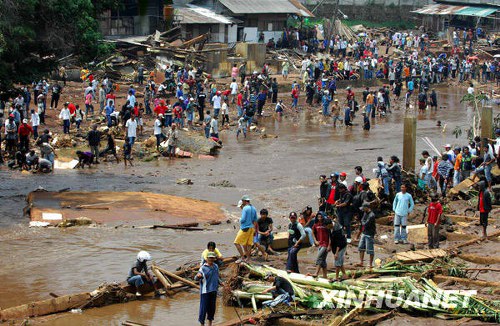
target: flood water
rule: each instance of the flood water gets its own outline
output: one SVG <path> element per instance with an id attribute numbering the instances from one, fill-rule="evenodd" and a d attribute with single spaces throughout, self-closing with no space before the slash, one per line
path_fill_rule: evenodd
<path id="1" fill-rule="evenodd" d="M 229 213 L 229 219 L 237 218 L 236 202 L 244 194 L 249 194 L 257 208 L 268 207 L 276 225 L 286 225 L 285 215 L 309 204 L 316 206 L 319 174 L 344 171 L 350 174 L 347 181 L 352 182 L 353 167 L 360 164 L 365 168 L 367 176 L 372 178 L 377 156 L 382 156 L 387 160 L 390 155 L 402 156 L 402 111 L 394 111 L 386 119 L 373 119 L 371 132 L 361 131 L 360 116 L 355 121 L 358 125 L 349 130 L 318 123 L 316 114 L 304 112 L 294 118 L 288 117 L 279 122 L 267 117 L 262 123 L 268 134 L 276 134 L 278 138 L 261 139 L 253 133 L 248 140 L 236 140 L 234 131 L 220 133 L 225 146 L 216 160 L 208 161 L 189 159 L 172 162 L 138 163 L 135 167 L 124 170 L 123 165 L 102 164 L 92 170 L 60 170 L 51 175 L 34 175 L 8 171 L 4 167 L 0 172 L 2 185 L 0 189 L 0 275 L 3 285 L 0 289 L 0 307 L 4 308 L 48 298 L 50 291 L 60 295 L 93 290 L 104 282 L 119 282 L 124 281 L 139 249 L 147 250 L 164 268 L 173 269 L 187 262 L 197 260 L 207 241 L 215 240 L 224 256 L 237 254 L 232 242 L 237 224 L 223 224 L 208 231 L 194 233 L 162 229 L 157 230 L 107 227 L 88 228 L 50 229 L 27 228 L 29 219 L 22 214 L 26 195 L 40 186 L 51 191 L 63 189 L 97 191 L 149 191 L 221 202 Z M 126 319 L 150 325 L 197 325 L 198 292 L 178 293 L 173 299 L 148 300 L 87 310 L 80 314 L 63 314 L 47 320 L 44 324 L 53 325 L 83 324 L 94 325 L 118 325 Z M 417 153 L 428 148 L 420 137 L 429 137 L 438 148 L 446 143 L 465 145 L 465 132 L 457 141 L 451 132 L 456 125 L 465 127 L 472 115 L 459 101 L 464 90 L 446 89 L 439 92 L 440 105 L 447 106 L 434 113 L 428 112 L 418 118 Z M 236 317 L 233 307 L 223 307 L 220 302 L 215 322 Z M 227 179 L 237 188 L 213 188 L 207 184 Z M 176 178 L 191 178 L 194 184 L 189 186 L 175 184 Z M 445 134 L 436 125 L 436 119 L 447 125 Z M 356 150 L 368 148 L 382 148 L 375 150 Z"/>

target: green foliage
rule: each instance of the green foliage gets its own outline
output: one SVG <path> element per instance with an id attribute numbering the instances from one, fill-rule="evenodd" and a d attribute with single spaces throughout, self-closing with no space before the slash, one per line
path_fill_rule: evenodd
<path id="1" fill-rule="evenodd" d="M 0 1 L 0 89 L 5 89 L 13 82 L 27 82 L 46 74 L 56 67 L 56 59 L 67 55 L 73 54 L 83 62 L 91 61 L 99 55 L 106 55 L 111 49 L 109 45 L 100 43 L 102 36 L 99 31 L 99 25 L 96 18 L 104 10 L 117 8 L 122 0 L 24 0 L 22 1 Z"/>

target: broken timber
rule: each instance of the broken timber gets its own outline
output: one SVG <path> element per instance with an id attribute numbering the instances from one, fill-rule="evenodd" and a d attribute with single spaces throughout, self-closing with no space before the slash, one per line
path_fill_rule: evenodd
<path id="1" fill-rule="evenodd" d="M 441 249 L 428 249 L 426 250 L 409 251 L 397 253 L 391 258 L 394 260 L 398 260 L 403 263 L 407 263 L 421 261 L 428 261 L 437 258 L 445 257 L 451 254 L 445 250 Z"/>

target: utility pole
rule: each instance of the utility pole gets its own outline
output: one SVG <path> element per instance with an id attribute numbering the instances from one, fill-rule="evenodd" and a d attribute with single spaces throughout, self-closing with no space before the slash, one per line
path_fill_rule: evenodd
<path id="1" fill-rule="evenodd" d="M 416 147 L 416 139 L 417 121 L 415 113 L 415 109 L 411 104 L 405 113 L 404 122 L 404 126 L 403 149 L 403 169 L 408 172 L 415 173 Z"/>
<path id="2" fill-rule="evenodd" d="M 481 109 L 481 138 L 488 138 L 488 139 L 492 138 L 492 132 L 493 128 L 492 124 L 493 120 L 493 116 L 492 107 L 490 106 L 483 106 Z"/>

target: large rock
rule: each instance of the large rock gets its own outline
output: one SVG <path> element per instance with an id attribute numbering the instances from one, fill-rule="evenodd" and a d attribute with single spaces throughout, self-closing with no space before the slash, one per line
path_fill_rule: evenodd
<path id="1" fill-rule="evenodd" d="M 216 142 L 211 139 L 207 139 L 202 135 L 196 132 L 184 131 L 179 131 L 179 137 L 177 146 L 181 149 L 192 153 L 210 155 L 216 155 L 222 146 Z"/>

